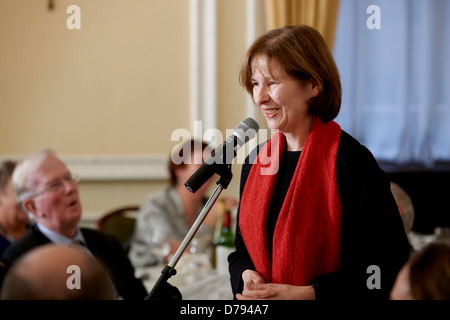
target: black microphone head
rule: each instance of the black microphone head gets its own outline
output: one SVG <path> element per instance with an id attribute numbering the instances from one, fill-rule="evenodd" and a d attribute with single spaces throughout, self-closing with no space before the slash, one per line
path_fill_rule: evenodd
<path id="1" fill-rule="evenodd" d="M 223 169 L 225 164 L 227 169 L 236 155 L 237 149 L 254 137 L 259 130 L 259 126 L 256 121 L 249 117 L 239 123 L 232 135 L 231 134 L 222 145 L 215 149 L 212 156 L 205 161 L 199 169 L 186 181 L 185 186 L 190 192 L 194 193 L 213 175 L 217 173 L 223 176 L 229 171 Z"/>
<path id="2" fill-rule="evenodd" d="M 240 146 L 247 142 L 254 137 L 259 130 L 259 125 L 253 118 L 249 117 L 239 123 L 233 133 L 237 138 L 237 140 Z"/>

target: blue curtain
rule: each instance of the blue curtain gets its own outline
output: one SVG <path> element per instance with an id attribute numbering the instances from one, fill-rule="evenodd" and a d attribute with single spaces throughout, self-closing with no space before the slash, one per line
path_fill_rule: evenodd
<path id="1" fill-rule="evenodd" d="M 351 134 L 372 151 L 377 160 L 400 164 L 407 164 L 411 163 L 432 166 L 439 161 L 450 162 L 450 0 L 341 0 L 337 24 L 334 54 L 341 77 L 343 92 L 341 111 L 336 120 L 344 130 Z M 368 29 L 367 22 L 375 12 L 367 13 L 367 8 L 372 5 L 377 5 L 380 10 L 380 29 Z"/>

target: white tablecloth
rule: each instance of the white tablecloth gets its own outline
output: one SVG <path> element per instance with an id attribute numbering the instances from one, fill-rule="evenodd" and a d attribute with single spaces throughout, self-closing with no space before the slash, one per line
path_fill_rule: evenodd
<path id="1" fill-rule="evenodd" d="M 204 261 L 208 261 L 208 257 L 195 254 L 183 255 L 175 267 L 177 274 L 169 278 L 168 282 L 179 289 L 182 295 L 183 300 L 233 300 L 229 274 L 220 274 L 210 268 L 210 264 Z M 141 278 L 148 292 L 150 292 L 160 276 L 164 266 L 160 265 L 149 267 L 136 269 L 136 277 Z"/>

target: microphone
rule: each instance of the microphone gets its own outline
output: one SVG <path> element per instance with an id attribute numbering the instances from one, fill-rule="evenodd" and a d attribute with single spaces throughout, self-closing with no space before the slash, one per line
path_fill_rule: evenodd
<path id="1" fill-rule="evenodd" d="M 186 188 L 191 192 L 194 193 L 215 173 L 220 174 L 225 167 L 229 166 L 237 154 L 237 150 L 254 137 L 259 129 L 258 123 L 250 117 L 248 117 L 239 123 L 232 134 L 225 140 L 225 142 L 215 149 L 212 153 L 211 157 L 205 161 L 199 169 L 189 178 L 185 184 Z"/>

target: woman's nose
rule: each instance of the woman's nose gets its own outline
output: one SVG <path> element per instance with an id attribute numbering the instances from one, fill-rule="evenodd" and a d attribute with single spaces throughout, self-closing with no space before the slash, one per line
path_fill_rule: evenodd
<path id="1" fill-rule="evenodd" d="M 269 95 L 267 86 L 263 85 L 256 87 L 254 87 L 253 94 L 253 98 L 256 105 L 260 106 L 266 103 L 270 100 L 270 95 Z"/>

